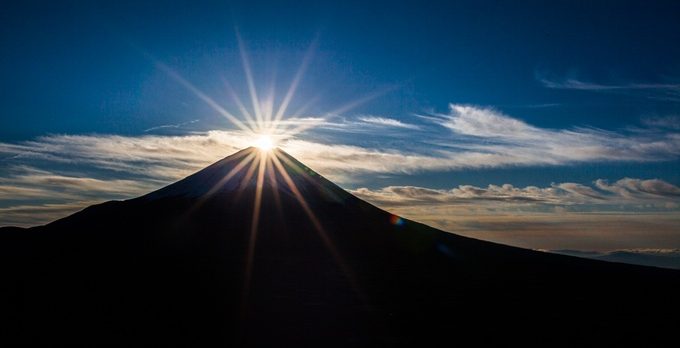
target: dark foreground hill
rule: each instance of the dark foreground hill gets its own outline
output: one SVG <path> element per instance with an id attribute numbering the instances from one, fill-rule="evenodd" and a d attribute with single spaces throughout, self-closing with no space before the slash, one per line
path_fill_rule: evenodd
<path id="1" fill-rule="evenodd" d="M 267 155 L 248 148 L 170 186 L 140 198 L 103 203 L 47 225 L 28 229 L 0 228 L 0 343 L 41 344 L 102 344 L 125 345 L 154 344 L 300 347 L 305 346 L 454 346 L 472 343 L 563 345 L 636 344 L 677 341 L 680 272 L 541 253 L 466 238 L 396 217 L 355 197 L 321 177 L 280 150 Z"/>

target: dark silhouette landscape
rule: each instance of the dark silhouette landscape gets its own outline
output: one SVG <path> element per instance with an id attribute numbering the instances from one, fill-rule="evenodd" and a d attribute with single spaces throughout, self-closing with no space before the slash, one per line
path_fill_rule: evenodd
<path id="1" fill-rule="evenodd" d="M 311 170 L 281 150 L 268 153 L 248 147 L 176 183 L 139 198 L 102 203 L 46 225 L 26 229 L 9 227 L 0 229 L 0 318 L 0 341 L 4 344 L 219 345 L 236 346 L 453 346 L 466 344 L 584 345 L 649 344 L 677 341 L 677 313 L 680 309 L 677 294 L 680 289 L 680 271 L 598 261 L 515 248 L 455 235 L 395 216 L 357 198 Z"/>

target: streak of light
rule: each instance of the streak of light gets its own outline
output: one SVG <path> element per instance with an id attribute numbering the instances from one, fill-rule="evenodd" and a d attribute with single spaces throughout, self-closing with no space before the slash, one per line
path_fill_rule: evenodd
<path id="1" fill-rule="evenodd" d="M 213 185 L 207 193 L 203 196 L 188 210 L 187 215 L 189 215 L 198 209 L 215 193 L 220 189 L 227 183 L 247 165 L 253 160 L 255 156 L 255 152 L 252 152 L 247 155 L 223 177 L 214 185 Z"/>
<path id="2" fill-rule="evenodd" d="M 270 180 L 272 186 L 272 190 L 274 197 L 275 203 L 280 213 L 282 213 L 283 208 L 280 197 L 278 189 L 278 181 L 275 171 L 272 158 L 274 156 L 267 156 L 267 162 L 266 164 L 267 174 Z"/>
<path id="3" fill-rule="evenodd" d="M 266 162 L 268 157 L 266 153 L 260 153 L 259 155 L 257 180 L 251 225 L 246 253 L 245 274 L 242 303 L 242 306 L 246 307 L 248 302 L 248 298 L 252 276 L 254 255 L 260 218 L 260 214 L 265 171 Z"/>
<path id="4" fill-rule="evenodd" d="M 258 167 L 258 161 L 253 161 L 252 160 L 251 165 L 246 173 L 239 186 L 235 195 L 234 200 L 237 201 L 239 200 L 245 189 L 249 184 L 251 179 L 253 176 L 255 171 Z"/>
<path id="5" fill-rule="evenodd" d="M 256 129 L 257 127 L 256 121 L 238 96 L 229 82 L 223 79 L 226 88 L 231 98 L 234 102 L 241 113 L 249 124 L 251 129 Z"/>
<path id="6" fill-rule="evenodd" d="M 261 113 L 259 100 L 253 78 L 249 60 L 246 51 L 245 44 L 242 39 L 239 32 L 236 32 L 241 58 L 245 74 L 253 108 L 258 124 L 261 128 L 264 124 L 264 121 Z M 258 129 L 255 131 L 259 131 L 262 129 Z"/>
<path id="7" fill-rule="evenodd" d="M 283 117 L 286 110 L 293 97 L 304 74 L 315 51 L 317 44 L 317 39 L 315 39 L 310 45 L 304 57 L 302 62 L 295 75 L 287 92 L 278 109 L 274 118 L 272 127 L 276 128 Z"/>
<path id="8" fill-rule="evenodd" d="M 322 119 L 322 123 L 323 123 L 359 106 L 383 95 L 391 91 L 397 87 L 388 87 L 375 92 L 360 98 L 356 100 L 346 104 L 332 111 L 327 113 Z M 289 130 L 284 131 L 283 134 L 286 137 L 292 137 L 305 131 L 315 126 L 317 124 L 304 124 Z"/>
<path id="9" fill-rule="evenodd" d="M 254 130 L 247 126 L 236 117 L 227 111 L 210 97 L 204 93 L 176 72 L 164 64 L 157 62 L 156 65 L 183 86 L 193 93 L 200 99 L 207 103 L 212 108 L 226 118 L 241 130 L 254 132 Z"/>
<path id="10" fill-rule="evenodd" d="M 365 302 L 368 302 L 366 297 L 360 289 L 356 280 L 349 266 L 346 264 L 318 219 L 300 192 L 297 186 L 291 178 L 286 169 L 281 163 L 278 157 L 278 153 L 274 152 L 272 157 L 272 161 L 288 186 L 305 213 L 313 225 L 324 245 L 328 250 L 347 279 L 357 295 Z"/>

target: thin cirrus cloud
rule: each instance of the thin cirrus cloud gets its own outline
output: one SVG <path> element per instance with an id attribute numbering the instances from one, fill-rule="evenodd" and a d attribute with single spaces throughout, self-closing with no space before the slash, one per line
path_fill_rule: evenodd
<path id="1" fill-rule="evenodd" d="M 650 83 L 637 83 L 615 84 L 601 84 L 574 79 L 573 78 L 561 80 L 561 81 L 542 78 L 540 81 L 545 86 L 549 88 L 560 89 L 565 89 L 588 90 L 595 91 L 618 90 L 663 90 L 680 91 L 680 84 Z"/>
<path id="2" fill-rule="evenodd" d="M 7 207 L 0 207 L 0 226 L 14 226 L 25 227 L 41 225 L 69 215 L 78 211 L 92 204 L 101 203 L 100 199 L 90 201 L 86 200 L 72 201 L 61 203 L 27 204 L 9 206 Z"/>
<path id="3" fill-rule="evenodd" d="M 541 74 L 537 74 L 536 78 L 544 87 L 552 89 L 573 90 L 599 92 L 606 92 L 629 93 L 627 94 L 637 93 L 649 98 L 675 102 L 680 100 L 680 84 L 676 83 L 646 83 L 634 82 L 614 84 L 605 84 L 581 80 L 575 78 L 555 79 L 546 77 Z"/>
<path id="4" fill-rule="evenodd" d="M 360 121 L 365 123 L 378 125 L 383 126 L 400 128 L 409 129 L 420 129 L 420 126 L 414 124 L 406 123 L 402 122 L 402 121 L 390 118 L 370 116 L 366 116 L 362 117 L 358 117 Z"/>
<path id="5" fill-rule="evenodd" d="M 14 170 L 16 174 L 0 179 L 0 200 L 7 201 L 40 200 L 44 201 L 81 200 L 85 198 L 97 198 L 103 196 L 117 197 L 124 198 L 152 189 L 159 183 L 148 180 L 142 180 L 116 179 L 112 178 L 100 179 L 88 177 L 63 175 L 27 167 L 21 167 Z"/>
<path id="6" fill-rule="evenodd" d="M 649 127 L 637 132 L 620 132 L 580 127 L 569 129 L 550 129 L 537 127 L 493 109 L 467 105 L 451 104 L 449 113 L 436 115 L 427 119 L 449 129 L 456 137 L 457 142 L 443 145 L 460 149 L 463 154 L 479 154 L 479 157 L 489 157 L 486 163 L 488 167 L 508 165 L 533 165 L 537 164 L 560 165 L 581 162 L 603 161 L 644 162 L 675 159 L 680 155 L 680 132 Z"/>
<path id="7" fill-rule="evenodd" d="M 391 148 L 368 144 L 349 144 L 352 138 L 344 137 L 341 130 L 328 144 L 303 135 L 282 140 L 281 146 L 287 151 L 323 174 L 332 177 L 348 179 L 370 173 L 405 173 L 503 167 L 522 165 L 565 165 L 597 161 L 622 162 L 645 162 L 677 159 L 680 155 L 680 134 L 677 130 L 648 127 L 631 132 L 619 132 L 588 128 L 579 128 L 555 130 L 537 127 L 490 108 L 452 104 L 449 113 L 430 116 L 426 119 L 440 127 L 436 131 L 391 133 L 395 138 L 412 143 L 409 147 Z M 131 136 L 107 135 L 52 135 L 18 143 L 0 143 L 0 155 L 6 157 L 5 164 L 40 167 L 50 163 L 80 165 L 137 176 L 149 176 L 161 180 L 176 179 L 251 144 L 252 139 L 240 131 L 214 130 L 173 136 L 153 135 Z M 343 125 L 342 121 L 326 122 L 322 118 L 309 118 L 292 120 L 297 124 L 312 124 L 322 129 L 326 124 Z M 312 134 L 316 127 L 307 132 Z"/>
<path id="8" fill-rule="evenodd" d="M 299 117 L 283 120 L 280 124 L 285 127 L 304 127 L 307 129 L 312 128 L 329 130 L 342 133 L 373 133 L 377 131 L 396 131 L 408 129 L 411 130 L 420 130 L 421 126 L 392 118 L 376 116 L 362 116 L 354 118 L 326 117 Z"/>
<path id="9" fill-rule="evenodd" d="M 286 143 L 286 149 L 312 167 L 325 174 L 350 176 L 354 173 L 410 173 L 422 171 L 442 171 L 475 168 L 494 168 L 523 165 L 566 165 L 593 162 L 651 162 L 677 159 L 680 155 L 680 133 L 675 129 L 663 128 L 650 124 L 633 132 L 611 131 L 590 128 L 556 129 L 540 128 L 504 114 L 494 109 L 467 105 L 451 104 L 449 113 L 421 117 L 449 132 L 400 133 L 401 139 L 409 139 L 413 142 L 408 151 L 375 147 L 340 144 L 322 144 L 300 139 L 293 139 Z"/>
<path id="10" fill-rule="evenodd" d="M 150 132 L 161 130 L 170 129 L 179 129 L 185 126 L 191 125 L 196 123 L 200 121 L 199 119 L 195 119 L 187 122 L 183 122 L 174 124 L 166 124 L 152 127 L 144 130 L 145 133 Z"/>
<path id="11" fill-rule="evenodd" d="M 642 123 L 647 126 L 657 128 L 675 130 L 680 130 L 680 116 L 671 115 L 673 116 L 664 116 L 662 117 L 658 116 L 646 117 L 642 119 Z"/>

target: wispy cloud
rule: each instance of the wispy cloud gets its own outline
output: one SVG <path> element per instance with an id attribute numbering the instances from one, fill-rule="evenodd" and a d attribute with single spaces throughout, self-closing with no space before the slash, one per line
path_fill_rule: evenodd
<path id="1" fill-rule="evenodd" d="M 559 165 L 593 162 L 642 162 L 672 160 L 680 157 L 680 132 L 668 120 L 648 122 L 641 128 L 631 131 L 608 131 L 590 128 L 550 129 L 534 126 L 490 108 L 452 104 L 448 113 L 431 115 L 424 118 L 428 123 L 418 133 L 407 127 L 397 126 L 387 118 L 345 119 L 337 118 L 331 121 L 320 117 L 303 117 L 285 120 L 287 127 L 311 126 L 329 132 L 320 137 L 305 133 L 282 139 L 281 147 L 323 175 L 343 184 L 356 184 L 370 175 L 460 170 L 472 168 L 499 168 L 512 166 Z M 29 204 L 70 203 L 132 197 L 179 179 L 251 144 L 253 136 L 241 131 L 214 130 L 173 136 L 147 134 L 139 136 L 99 135 L 52 135 L 15 143 L 0 143 L 0 207 L 23 206 Z M 571 199 L 596 200 L 605 192 L 625 189 L 639 196 L 656 194 L 654 190 L 667 190 L 660 182 L 630 182 L 616 186 L 603 182 L 594 187 L 566 183 L 546 188 L 516 188 L 503 185 L 484 189 L 484 194 L 474 195 L 481 188 L 457 187 L 457 200 L 467 195 L 478 200 L 550 201 L 558 198 L 553 190 L 565 196 L 570 192 Z M 350 128 L 366 128 L 367 119 L 376 127 L 388 127 L 390 132 L 379 132 L 371 137 L 349 138 L 340 136 Z M 452 199 L 451 193 L 427 191 L 431 196 L 444 201 Z M 415 188 L 401 188 L 404 194 L 411 189 L 412 199 L 424 199 Z M 374 140 L 377 136 L 388 137 L 388 141 Z M 352 140 L 361 140 L 353 144 L 342 142 Z M 7 224 L 6 213 L 0 224 Z M 402 145 L 390 147 L 394 142 Z"/>
<path id="2" fill-rule="evenodd" d="M 548 88 L 561 89 L 591 90 L 594 91 L 619 90 L 672 90 L 676 91 L 680 90 L 680 84 L 648 83 L 638 83 L 616 84 L 601 84 L 583 81 L 577 79 L 551 80 L 544 78 L 539 80 Z"/>
<path id="3" fill-rule="evenodd" d="M 194 124 L 200 121 L 199 119 L 195 119 L 187 122 L 178 123 L 174 124 L 169 124 L 161 125 L 149 128 L 143 131 L 146 133 L 163 129 L 177 129 L 187 125 Z"/>
<path id="4" fill-rule="evenodd" d="M 674 130 L 680 130 L 680 116 L 671 115 L 673 116 L 667 116 L 659 117 L 661 116 L 650 117 L 646 117 L 641 120 L 643 124 L 649 127 L 665 129 Z"/>
<path id="5" fill-rule="evenodd" d="M 411 146 L 395 148 L 384 147 L 381 143 L 374 146 L 370 143 L 358 145 L 342 144 L 334 139 L 329 143 L 302 136 L 282 140 L 281 147 L 323 174 L 346 177 L 370 173 L 410 173 L 420 171 L 440 171 L 473 168 L 492 168 L 523 165 L 567 165 L 575 163 L 607 161 L 645 162 L 677 159 L 680 155 L 680 132 L 672 129 L 649 128 L 644 131 L 620 132 L 588 128 L 579 128 L 556 130 L 537 127 L 489 108 L 452 104 L 449 113 L 430 116 L 429 120 L 440 126 L 441 131 L 408 138 L 409 132 L 395 134 L 394 138 L 411 142 Z M 138 136 L 100 135 L 53 135 L 17 143 L 0 143 L 0 156 L 4 156 L 3 165 L 26 165 L 38 168 L 47 163 L 76 166 L 83 166 L 140 177 L 151 177 L 158 180 L 174 180 L 251 144 L 253 137 L 241 131 L 209 131 L 175 136 L 148 135 Z M 298 124 L 325 124 L 322 118 L 302 118 L 289 121 Z"/>
<path id="6" fill-rule="evenodd" d="M 647 83 L 633 82 L 614 84 L 605 84 L 582 80 L 574 78 L 555 79 L 546 77 L 538 73 L 536 77 L 543 86 L 548 88 L 555 89 L 574 90 L 600 92 L 641 93 L 646 97 L 671 101 L 680 101 L 680 84 L 676 83 Z"/>
<path id="7" fill-rule="evenodd" d="M 0 226 L 7 225 L 15 225 L 26 226 L 46 223 L 65 216 L 92 204 L 106 200 L 131 198 L 161 187 L 165 182 L 148 177 L 142 177 L 123 179 L 110 178 L 105 173 L 102 178 L 92 178 L 93 172 L 86 173 L 66 175 L 28 167 L 18 167 L 11 170 L 12 174 L 0 179 Z"/>
<path id="8" fill-rule="evenodd" d="M 366 173 L 410 173 L 422 171 L 442 171 L 472 168 L 493 168 L 513 166 L 552 165 L 566 165 L 591 162 L 646 162 L 672 160 L 680 157 L 680 133 L 676 130 L 650 127 L 633 132 L 604 130 L 584 127 L 558 130 L 537 127 L 490 108 L 466 105 L 451 104 L 449 113 L 426 116 L 422 118 L 449 131 L 449 133 L 430 133 L 414 138 L 409 150 L 364 146 L 334 144 L 330 145 L 301 139 L 294 139 L 284 144 L 287 150 L 324 174 L 347 175 Z M 399 134 L 403 139 L 409 135 Z"/>
<path id="9" fill-rule="evenodd" d="M 99 203 L 101 201 L 87 201 L 81 200 L 76 202 L 60 203 L 30 204 L 13 206 L 0 208 L 0 226 L 31 226 L 42 225 L 63 217 L 67 216 L 95 203 Z"/>
<path id="10" fill-rule="evenodd" d="M 349 118 L 345 117 L 336 116 L 334 117 L 307 117 L 291 118 L 281 122 L 281 126 L 291 128 L 318 129 L 328 130 L 341 133 L 374 133 L 389 130 L 393 133 L 400 131 L 411 130 L 418 130 L 422 128 L 421 126 L 392 118 L 377 116 L 362 116 Z"/>
<path id="11" fill-rule="evenodd" d="M 126 198 L 158 187 L 161 183 L 152 179 L 142 180 L 118 179 L 100 179 L 89 177 L 70 176 L 25 168 L 19 171 L 15 171 L 14 175 L 0 179 L 0 200 L 7 201 L 40 200 L 54 201 L 73 200 L 78 201 L 90 198 L 108 197 L 113 198 Z"/>
<path id="12" fill-rule="evenodd" d="M 487 166 L 546 164 L 554 165 L 594 161 L 624 161 L 643 162 L 677 158 L 680 154 L 680 133 L 673 131 L 665 131 L 648 129 L 644 132 L 630 133 L 580 127 L 556 130 L 537 127 L 492 109 L 466 105 L 451 104 L 449 114 L 441 114 L 429 119 L 451 130 L 458 138 L 446 145 L 452 146 L 462 150 L 464 154 L 478 153 L 480 157 L 487 154 Z"/>
<path id="13" fill-rule="evenodd" d="M 402 121 L 390 118 L 370 116 L 366 116 L 362 117 L 358 117 L 361 122 L 372 124 L 383 126 L 410 129 L 421 129 L 418 125 L 407 123 L 402 122 Z"/>
<path id="14" fill-rule="evenodd" d="M 56 135 L 41 137 L 34 140 L 18 143 L 0 143 L 0 154 L 12 158 L 3 162 L 7 164 L 35 164 L 35 167 L 49 163 L 61 165 L 80 166 L 127 174 L 131 176 L 147 176 L 162 180 L 175 179 L 227 155 L 247 146 L 251 140 L 237 132 L 210 131 L 205 133 L 176 136 L 145 135 L 139 136 L 97 135 Z"/>

